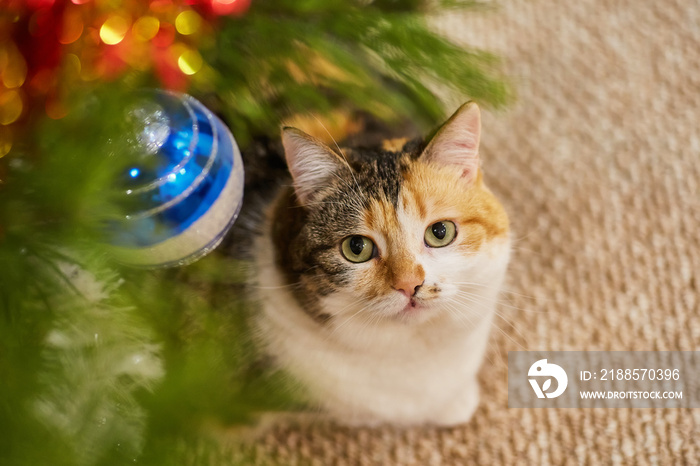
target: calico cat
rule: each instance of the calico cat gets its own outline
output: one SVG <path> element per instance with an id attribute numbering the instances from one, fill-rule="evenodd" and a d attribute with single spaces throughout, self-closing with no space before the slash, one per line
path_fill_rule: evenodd
<path id="1" fill-rule="evenodd" d="M 250 280 L 262 307 L 254 322 L 258 340 L 277 366 L 303 385 L 314 404 L 344 424 L 384 423 L 453 425 L 469 421 L 478 403 L 477 373 L 484 355 L 492 317 L 510 255 L 509 224 L 504 209 L 483 182 L 479 156 L 480 114 L 476 103 L 466 103 L 438 131 L 428 143 L 407 143 L 399 147 L 333 149 L 298 129 L 287 127 L 282 130 L 284 153 L 293 184 L 282 187 L 264 214 L 263 228 L 253 244 L 254 271 Z"/>

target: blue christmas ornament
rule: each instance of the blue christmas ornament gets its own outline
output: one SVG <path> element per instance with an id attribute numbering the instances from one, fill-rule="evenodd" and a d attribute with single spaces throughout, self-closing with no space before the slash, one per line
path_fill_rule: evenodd
<path id="1" fill-rule="evenodd" d="M 183 265 L 194 261 L 208 253 L 218 245 L 237 217 L 243 199 L 244 172 L 240 152 L 234 139 L 227 127 L 200 102 L 188 95 L 157 91 L 143 104 L 129 113 L 143 129 L 137 137 L 141 158 L 127 168 L 123 176 L 128 214 L 113 230 L 112 243 L 119 259 L 133 265 L 148 267 Z"/>

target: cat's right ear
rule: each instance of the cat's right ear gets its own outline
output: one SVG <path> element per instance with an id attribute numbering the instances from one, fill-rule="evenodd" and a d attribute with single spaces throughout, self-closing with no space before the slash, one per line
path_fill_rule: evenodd
<path id="1" fill-rule="evenodd" d="M 282 132 L 282 139 L 288 168 L 293 178 L 295 191 L 301 204 L 305 205 L 313 201 L 313 196 L 323 188 L 329 186 L 330 181 L 334 174 L 342 170 L 347 169 L 346 165 L 334 151 L 320 141 L 298 129 L 291 127 L 283 127 Z"/>
<path id="2" fill-rule="evenodd" d="M 461 170 L 462 178 L 471 181 L 476 178 L 479 167 L 479 145 L 481 129 L 480 110 L 475 102 L 467 102 L 456 111 L 438 131 L 429 143 L 420 158 L 421 160 L 445 165 L 449 165 Z"/>

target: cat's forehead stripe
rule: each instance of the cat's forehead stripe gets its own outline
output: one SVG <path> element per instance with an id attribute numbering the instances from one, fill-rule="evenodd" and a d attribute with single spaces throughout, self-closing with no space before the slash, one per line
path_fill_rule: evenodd
<path id="1" fill-rule="evenodd" d="M 399 228 L 396 210 L 393 204 L 386 199 L 376 198 L 371 200 L 367 209 L 364 215 L 364 222 L 367 228 L 371 231 L 379 232 L 383 234 L 387 232 L 396 232 Z"/>
<path id="2" fill-rule="evenodd" d="M 426 202 L 426 198 L 424 190 L 411 189 L 410 185 L 403 187 L 400 192 L 400 204 L 408 213 L 418 217 L 421 220 L 426 220 L 428 215 L 428 207 Z"/>

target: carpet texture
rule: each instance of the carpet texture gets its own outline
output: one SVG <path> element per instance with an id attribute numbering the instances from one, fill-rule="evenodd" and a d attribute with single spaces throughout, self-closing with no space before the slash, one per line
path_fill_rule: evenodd
<path id="1" fill-rule="evenodd" d="M 251 448 L 258 463 L 345 465 L 562 464 L 694 464 L 700 463 L 700 409 L 507 409 L 507 352 L 514 350 L 700 350 L 700 4 L 695 0 L 629 0 L 607 1 L 503 0 L 499 9 L 480 13 L 451 13 L 435 19 L 436 28 L 458 41 L 487 49 L 505 57 L 505 68 L 517 93 L 517 100 L 506 112 L 484 112 L 482 150 L 486 180 L 508 209 L 516 242 L 509 280 L 488 355 L 481 373 L 482 403 L 471 423 L 456 428 L 352 429 L 324 425 L 274 428 Z"/>

